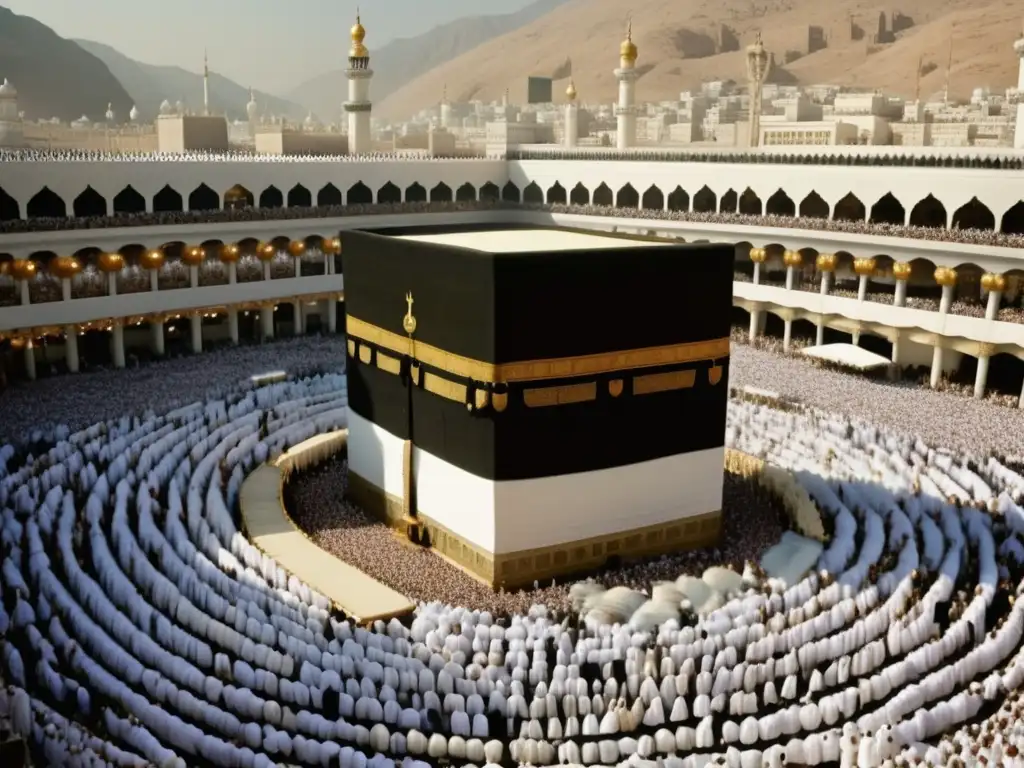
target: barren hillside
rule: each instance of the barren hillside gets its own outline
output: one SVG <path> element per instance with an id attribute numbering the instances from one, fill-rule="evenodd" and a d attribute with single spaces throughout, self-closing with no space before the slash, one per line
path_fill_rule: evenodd
<path id="1" fill-rule="evenodd" d="M 1021 35 L 1024 0 L 901 0 L 887 4 L 865 0 L 680 0 L 632 0 L 633 38 L 639 48 L 638 98 L 645 101 L 678 98 L 678 93 L 708 79 L 746 79 L 743 49 L 760 29 L 767 48 L 775 54 L 778 79 L 804 83 L 839 83 L 886 90 L 912 97 L 916 87 L 918 62 L 923 60 L 922 96 L 942 91 L 952 33 L 951 95 L 965 97 L 978 85 L 1000 90 L 1015 84 L 1018 62 L 1011 43 Z M 445 84 L 451 100 L 497 100 L 508 88 L 513 102 L 524 102 L 528 75 L 561 76 L 568 57 L 581 100 L 593 103 L 614 101 L 616 85 L 613 73 L 625 27 L 625 6 L 615 0 L 573 0 L 533 23 L 495 39 L 421 75 L 381 103 L 374 113 L 397 119 L 436 102 Z M 884 13 L 889 30 L 896 15 L 898 31 L 876 42 L 880 14 Z M 811 52 L 810 27 L 818 26 L 827 47 Z"/>

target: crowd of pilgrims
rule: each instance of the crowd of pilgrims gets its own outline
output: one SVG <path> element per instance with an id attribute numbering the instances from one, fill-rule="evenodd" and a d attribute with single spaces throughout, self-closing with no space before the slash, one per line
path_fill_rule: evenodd
<path id="1" fill-rule="evenodd" d="M 747 767 L 832 764 L 853 766 L 1021 764 L 1024 604 L 1018 598 L 1024 553 L 1024 469 L 1018 460 L 986 452 L 984 444 L 950 451 L 919 437 L 835 413 L 836 389 L 829 412 L 799 406 L 780 410 L 738 399 L 730 404 L 727 443 L 792 471 L 831 531 L 815 568 L 794 584 L 779 583 L 751 562 L 723 581 L 714 595 L 697 598 L 692 577 L 652 570 L 649 583 L 587 581 L 571 586 L 564 599 L 505 615 L 470 604 L 422 603 L 409 626 L 396 621 L 355 627 L 315 592 L 258 551 L 240 528 L 237 501 L 246 473 L 285 448 L 345 423 L 347 398 L 342 372 L 321 370 L 326 359 L 342 360 L 343 339 L 299 339 L 262 348 L 210 354 L 197 378 L 194 359 L 132 371 L 55 379 L 5 394 L 0 413 L 9 442 L 0 449 L 0 666 L 6 686 L 0 696 L 0 728 L 27 738 L 42 765 L 265 766 L 275 764 L 370 766 L 617 764 L 694 768 L 708 764 Z M 271 367 L 291 370 L 292 380 L 255 389 L 246 377 Z M 8 422 L 6 416 L 31 402 L 35 413 Z"/>

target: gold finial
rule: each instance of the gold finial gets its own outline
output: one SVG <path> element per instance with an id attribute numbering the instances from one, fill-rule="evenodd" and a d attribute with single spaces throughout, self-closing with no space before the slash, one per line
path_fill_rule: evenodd
<path id="1" fill-rule="evenodd" d="M 620 57 L 623 61 L 632 62 L 637 59 L 638 52 L 637 47 L 632 40 L 632 17 L 630 12 L 627 18 L 627 26 L 626 37 L 622 42 L 620 46 Z"/>
<path id="2" fill-rule="evenodd" d="M 413 314 L 413 309 L 414 299 L 411 291 L 408 291 L 405 298 L 407 305 L 407 311 L 403 319 L 403 328 L 408 335 L 412 336 L 415 332 L 417 325 L 417 321 Z"/>
<path id="3" fill-rule="evenodd" d="M 571 79 L 569 84 L 566 90 L 566 96 L 569 101 L 574 101 L 577 97 L 577 91 L 574 83 L 574 79 Z"/>
<path id="4" fill-rule="evenodd" d="M 365 29 L 361 23 L 361 15 L 357 6 L 356 24 L 350 28 L 350 35 L 352 44 L 349 53 L 350 57 L 357 58 L 364 58 L 368 57 L 368 52 L 363 43 L 364 43 L 366 33 Z"/>

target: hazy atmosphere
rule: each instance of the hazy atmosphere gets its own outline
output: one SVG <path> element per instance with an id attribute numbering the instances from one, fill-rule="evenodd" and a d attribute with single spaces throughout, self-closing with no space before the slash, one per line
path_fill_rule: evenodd
<path id="1" fill-rule="evenodd" d="M 211 68 L 241 84 L 272 92 L 286 92 L 309 78 L 343 66 L 349 43 L 348 32 L 359 4 L 350 0 L 182 0 L 170 5 L 124 0 L 6 0 L 0 3 L 16 13 L 32 16 L 66 38 L 86 39 L 110 45 L 128 57 L 150 64 L 179 66 L 192 71 L 201 71 L 204 47 L 209 50 Z M 369 32 L 367 44 L 372 49 L 396 38 L 416 35 L 463 16 L 514 12 L 529 4 L 531 0 L 492 0 L 484 5 L 476 0 L 387 0 L 381 3 L 363 3 L 360 12 Z"/>

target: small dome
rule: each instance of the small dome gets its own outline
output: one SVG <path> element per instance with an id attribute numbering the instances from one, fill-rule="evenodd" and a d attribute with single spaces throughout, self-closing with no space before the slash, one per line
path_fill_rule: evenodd
<path id="1" fill-rule="evenodd" d="M 638 56 L 638 48 L 632 40 L 632 25 L 631 18 L 628 24 L 626 37 L 620 45 L 620 58 L 625 61 L 634 62 Z"/>
<path id="2" fill-rule="evenodd" d="M 170 115 L 173 111 L 173 107 L 169 100 L 165 99 L 161 104 L 159 109 L 160 115 Z"/>
<path id="3" fill-rule="evenodd" d="M 357 12 L 356 24 L 350 28 L 351 45 L 349 56 L 352 58 L 365 58 L 370 54 L 364 44 L 366 32 L 361 22 L 360 17 Z"/>
<path id="4" fill-rule="evenodd" d="M 17 96 L 17 91 L 11 83 L 5 78 L 0 88 L 0 97 L 13 98 Z"/>
<path id="5" fill-rule="evenodd" d="M 570 81 L 565 93 L 568 100 L 573 102 L 577 97 L 577 92 L 573 81 Z"/>
<path id="6" fill-rule="evenodd" d="M 129 119 L 133 122 L 137 121 L 139 117 L 139 111 L 134 104 L 129 113 Z"/>

